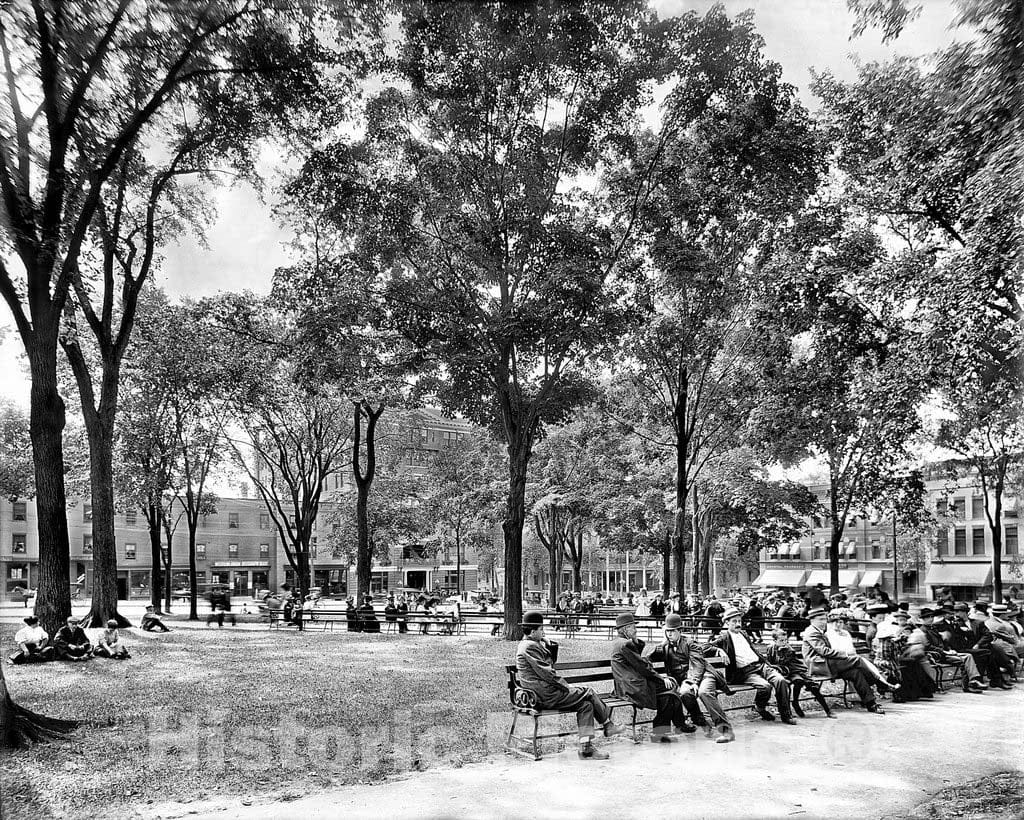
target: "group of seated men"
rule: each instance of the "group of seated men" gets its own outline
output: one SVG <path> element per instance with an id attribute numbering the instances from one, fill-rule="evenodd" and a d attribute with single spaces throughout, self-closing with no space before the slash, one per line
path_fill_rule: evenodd
<path id="1" fill-rule="evenodd" d="M 99 634 L 95 647 L 75 616 L 68 616 L 65 625 L 54 635 L 52 643 L 48 634 L 34 615 L 23 618 L 25 625 L 15 635 L 16 650 L 8 657 L 9 663 L 18 664 L 46 662 L 51 660 L 86 661 L 93 657 L 100 657 L 112 659 L 129 659 L 130 655 L 119 634 L 117 621 L 112 619 L 107 622 L 107 627 Z"/>
<path id="2" fill-rule="evenodd" d="M 790 644 L 786 629 L 774 630 L 771 643 L 763 651 L 742 626 L 742 613 L 733 606 L 722 612 L 723 630 L 704 646 L 684 635 L 681 616 L 669 613 L 664 622 L 664 640 L 645 655 L 645 642 L 637 637 L 636 617 L 630 612 L 616 617 L 617 639 L 612 643 L 611 664 L 615 695 L 639 708 L 655 710 L 651 743 L 673 743 L 674 735 L 692 733 L 699 729 L 720 744 L 735 740 L 734 730 L 718 698 L 733 693 L 732 686 L 749 684 L 754 690 L 754 707 L 763 721 L 777 720 L 768 705 L 774 692 L 779 718 L 785 724 L 797 724 L 794 716 L 805 717 L 798 700 L 804 687 L 817 699 L 827 718 L 836 718 L 818 688 L 826 680 L 848 680 L 869 713 L 884 714 L 874 692 L 900 692 L 899 678 L 890 676 L 856 650 L 840 613 L 831 613 L 824 607 L 811 608 L 806 615 L 810 623 L 802 634 L 799 654 Z M 524 635 L 515 655 L 519 686 L 531 692 L 537 709 L 576 710 L 581 759 L 605 759 L 609 756 L 592 744 L 598 727 L 606 738 L 624 731 L 613 722 L 609 706 L 589 687 L 570 685 L 556 672 L 557 644 L 546 639 L 543 612 L 527 612 L 522 620 Z M 977 692 L 986 689 L 970 650 L 957 652 L 947 646 L 930 646 L 933 662 L 964 664 L 964 691 Z M 922 620 L 929 624 L 935 615 L 925 608 Z M 997 669 L 992 682 L 1000 681 Z"/>

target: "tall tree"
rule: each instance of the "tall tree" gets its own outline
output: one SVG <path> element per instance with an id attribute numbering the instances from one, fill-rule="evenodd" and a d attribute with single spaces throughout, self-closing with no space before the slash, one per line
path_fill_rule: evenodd
<path id="1" fill-rule="evenodd" d="M 675 560 L 675 587 L 685 589 L 685 551 L 693 549 L 695 578 L 702 565 L 699 528 L 691 526 L 696 511 L 691 508 L 695 483 L 707 461 L 741 443 L 747 416 L 756 400 L 760 374 L 781 351 L 765 319 L 771 316 L 762 284 L 764 259 L 770 255 L 775 230 L 796 212 L 814 189 L 821 170 L 821 153 L 807 113 L 796 99 L 795 90 L 782 81 L 780 66 L 763 56 L 763 41 L 753 28 L 752 16 L 742 14 L 726 32 L 733 49 L 715 65 L 721 87 L 697 117 L 670 105 L 663 114 L 664 128 L 673 138 L 643 146 L 643 155 L 661 154 L 650 192 L 639 211 L 639 232 L 645 269 L 637 297 L 643 309 L 633 331 L 622 341 L 609 410 L 649 444 L 663 448 L 674 464 L 675 516 L 671 544 Z M 634 185 L 627 176 L 626 195 Z"/>
<path id="2" fill-rule="evenodd" d="M 253 168 L 241 124 L 253 135 L 273 124 L 288 126 L 292 103 L 307 99 L 319 113 L 341 109 L 324 103 L 313 67 L 328 59 L 336 67 L 352 54 L 326 54 L 321 42 L 324 29 L 351 32 L 359 27 L 344 3 L 265 3 L 231 0 L 137 3 L 130 0 L 102 0 L 88 4 L 35 0 L 0 7 L 0 43 L 6 98 L 2 113 L 6 138 L 0 157 L 0 199 L 4 226 L 0 286 L 28 358 L 31 379 L 30 412 L 39 511 L 40 585 L 37 607 L 43 626 L 53 632 L 69 613 L 68 542 L 61 434 L 65 423 L 65 407 L 57 386 L 57 346 L 63 333 L 82 392 L 83 411 L 90 437 L 96 517 L 94 616 L 116 613 L 116 558 L 114 554 L 110 452 L 116 406 L 117 372 L 132 327 L 135 299 L 152 265 L 159 205 L 178 174 L 207 165 L 196 153 L 216 149 L 246 171 Z M 75 349 L 84 340 L 61 321 L 73 313 L 72 293 L 99 347 L 102 373 L 93 374 Z M 339 37 L 345 53 L 357 40 Z"/>
<path id="3" fill-rule="evenodd" d="M 546 1 L 534 5 L 407 3 L 392 84 L 367 103 L 365 136 L 357 142 L 332 144 L 309 158 L 295 185 L 308 196 L 333 201 L 332 227 L 346 234 L 359 257 L 371 261 L 386 280 L 391 323 L 442 368 L 435 392 L 441 404 L 500 434 L 506 448 L 508 473 L 504 523 L 506 637 L 517 638 L 522 610 L 522 549 L 527 471 L 535 442 L 545 424 L 561 422 L 590 393 L 586 366 L 610 350 L 629 313 L 623 297 L 630 271 L 621 265 L 659 151 L 638 158 L 635 150 L 640 108 L 650 101 L 655 81 L 675 81 L 668 104 L 674 111 L 671 128 L 681 128 L 698 116 L 726 83 L 734 42 L 732 25 L 718 8 L 702 20 L 691 14 L 661 23 L 641 0 L 609 5 Z M 627 158 L 643 167 L 623 208 L 586 181 Z"/>

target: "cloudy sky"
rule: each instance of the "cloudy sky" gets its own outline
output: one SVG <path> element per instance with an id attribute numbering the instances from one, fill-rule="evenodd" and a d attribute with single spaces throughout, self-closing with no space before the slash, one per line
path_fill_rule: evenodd
<path id="1" fill-rule="evenodd" d="M 954 37 L 949 28 L 954 16 L 953 4 L 944 0 L 924 0 L 924 12 L 895 44 L 881 45 L 879 33 L 871 30 L 855 41 L 849 41 L 852 19 L 846 10 L 845 0 L 723 0 L 730 15 L 752 8 L 757 28 L 765 39 L 766 55 L 782 64 L 786 80 L 798 88 L 807 106 L 815 108 L 815 101 L 808 90 L 812 69 L 830 71 L 841 79 L 855 78 L 857 61 L 883 60 L 897 54 L 926 55 L 947 44 Z M 217 192 L 218 216 L 208 230 L 206 248 L 191 240 L 167 249 L 156 281 L 171 294 L 205 296 L 221 291 L 242 290 L 267 291 L 274 268 L 287 263 L 286 237 L 271 218 L 271 202 L 263 202 L 249 187 L 239 186 Z M 28 385 L 20 353 L 20 343 L 14 333 L 6 306 L 0 304 L 0 397 L 28 406 Z M 691 10 L 702 12 L 714 5 L 714 0 L 654 0 L 654 5 L 663 17 Z M 280 159 L 271 154 L 264 157 L 270 176 L 268 191 L 272 191 L 274 170 Z"/>

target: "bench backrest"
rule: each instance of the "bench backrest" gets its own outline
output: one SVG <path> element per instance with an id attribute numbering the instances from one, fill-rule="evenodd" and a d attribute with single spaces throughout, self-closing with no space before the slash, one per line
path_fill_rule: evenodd
<path id="1" fill-rule="evenodd" d="M 611 661 L 607 659 L 558 663 L 554 665 L 555 670 L 570 684 L 579 684 L 612 681 Z M 517 668 L 513 663 L 506 666 L 510 700 L 512 704 L 516 706 L 516 691 L 520 688 L 518 680 Z"/>

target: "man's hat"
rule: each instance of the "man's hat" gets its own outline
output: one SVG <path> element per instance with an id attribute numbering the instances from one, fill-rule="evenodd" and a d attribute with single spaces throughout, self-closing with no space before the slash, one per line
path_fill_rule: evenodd
<path id="1" fill-rule="evenodd" d="M 883 603 L 874 603 L 866 606 L 866 611 L 869 615 L 882 614 L 886 613 L 890 610 L 887 605 Z"/>
<path id="2" fill-rule="evenodd" d="M 23 619 L 24 623 L 30 625 L 34 625 L 38 623 L 38 618 L 33 615 L 29 615 Z"/>
<path id="3" fill-rule="evenodd" d="M 954 611 L 955 607 L 952 601 L 946 601 L 941 604 L 942 610 L 947 611 Z"/>
<path id="4" fill-rule="evenodd" d="M 902 609 L 898 609 L 892 614 L 897 618 L 901 617 L 909 619 L 911 614 L 907 611 Z"/>
<path id="5" fill-rule="evenodd" d="M 616 618 L 616 629 L 620 629 L 627 626 L 634 625 L 636 622 L 634 613 L 620 613 Z"/>
<path id="6" fill-rule="evenodd" d="M 70 624 L 71 623 L 78 623 L 79 619 L 75 616 L 73 615 L 69 615 L 66 619 L 66 623 Z"/>
<path id="7" fill-rule="evenodd" d="M 1008 607 L 1003 604 L 993 604 L 991 607 L 991 613 L 1002 614 L 1008 612 Z"/>
<path id="8" fill-rule="evenodd" d="M 923 607 L 920 611 L 920 617 L 923 618 L 932 617 L 936 614 L 935 610 L 928 607 Z"/>
<path id="9" fill-rule="evenodd" d="M 809 619 L 814 618 L 820 616 L 827 615 L 828 611 L 822 607 L 814 607 L 807 612 L 807 616 Z"/>
<path id="10" fill-rule="evenodd" d="M 980 600 L 975 603 L 974 607 L 978 611 L 988 614 L 989 609 L 989 603 L 984 601 Z"/>
<path id="11" fill-rule="evenodd" d="M 841 609 L 834 609 L 828 613 L 828 620 L 833 621 L 846 620 L 850 617 L 846 611 Z M 808 613 L 809 617 L 812 613 Z"/>
<path id="12" fill-rule="evenodd" d="M 109 619 L 107 622 L 107 627 L 110 628 L 116 628 L 118 624 L 117 620 L 115 619 Z"/>
<path id="13" fill-rule="evenodd" d="M 735 617 L 741 617 L 742 613 L 736 608 L 730 606 L 724 610 L 721 616 L 723 623 L 728 620 Z"/>
<path id="14" fill-rule="evenodd" d="M 683 626 L 681 616 L 672 612 L 665 619 L 664 629 L 668 630 L 672 629 L 681 630 Z"/>
<path id="15" fill-rule="evenodd" d="M 538 611 L 529 611 L 524 614 L 523 619 L 520 625 L 527 631 L 531 631 L 544 625 L 544 617 L 542 612 Z"/>
<path id="16" fill-rule="evenodd" d="M 953 605 L 953 611 L 967 612 L 970 608 L 968 604 L 964 602 L 959 602 Z"/>

